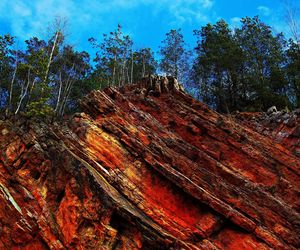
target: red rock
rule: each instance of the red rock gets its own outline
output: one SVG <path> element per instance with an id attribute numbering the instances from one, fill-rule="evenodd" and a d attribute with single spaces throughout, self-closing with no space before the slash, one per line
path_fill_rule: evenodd
<path id="1" fill-rule="evenodd" d="M 93 92 L 84 99 L 82 103 L 84 113 L 76 114 L 64 124 L 48 125 L 31 121 L 4 121 L 0 125 L 0 147 L 0 249 L 289 249 L 299 249 L 299 169 L 300 165 L 299 156 L 295 153 L 300 141 L 297 132 L 298 121 L 288 123 L 282 127 L 270 127 L 267 134 L 247 118 L 227 117 L 219 114 L 184 93 L 178 83 L 170 78 L 153 78 L 151 84 L 145 79 L 137 85 L 131 85 L 118 90 L 113 88 Z M 278 137 L 278 130 L 289 132 L 287 137 Z M 246 114 L 254 120 L 261 114 Z M 13 130 L 12 122 L 18 130 Z"/>

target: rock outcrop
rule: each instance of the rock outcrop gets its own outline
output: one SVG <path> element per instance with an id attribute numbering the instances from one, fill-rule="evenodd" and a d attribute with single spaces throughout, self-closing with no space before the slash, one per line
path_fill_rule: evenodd
<path id="1" fill-rule="evenodd" d="M 149 79 L 121 89 L 110 88 L 90 93 L 82 102 L 83 113 L 76 114 L 64 124 L 47 125 L 24 119 L 1 121 L 0 129 L 0 249 L 296 249 L 300 248 L 299 213 L 299 180 L 300 160 L 286 142 L 282 144 L 231 118 L 218 114 L 183 92 L 182 87 L 172 78 Z M 294 142 L 299 144 L 299 135 L 295 134 Z"/>
<path id="2" fill-rule="evenodd" d="M 267 113 L 260 112 L 254 113 L 249 112 L 235 113 L 233 116 L 235 120 L 245 126 L 247 126 L 263 135 L 268 136 L 288 149 L 294 154 L 299 157 L 300 155 L 300 144 L 299 140 L 300 136 L 300 109 L 291 112 L 285 111 L 287 110 L 278 111 L 272 107 Z"/>

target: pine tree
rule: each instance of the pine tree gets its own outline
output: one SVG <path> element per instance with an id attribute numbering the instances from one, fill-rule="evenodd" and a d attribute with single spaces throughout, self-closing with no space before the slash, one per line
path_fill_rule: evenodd
<path id="1" fill-rule="evenodd" d="M 289 40 L 289 47 L 286 52 L 287 59 L 286 68 L 286 73 L 289 85 L 290 93 L 290 97 L 296 108 L 300 108 L 300 49 L 297 43 L 298 42 L 292 41 L 294 40 Z"/>
<path id="2" fill-rule="evenodd" d="M 240 85 L 240 73 L 242 70 L 241 66 L 243 58 L 243 54 L 227 23 L 223 20 L 220 20 L 214 25 L 209 24 L 201 28 L 201 30 L 195 30 L 194 33 L 197 37 L 197 46 L 195 49 L 197 57 L 194 62 L 193 69 L 193 73 L 192 77 L 200 89 L 200 95 L 203 101 L 211 105 L 221 112 L 228 112 L 229 110 L 236 109 L 241 101 L 238 92 Z"/>
<path id="3" fill-rule="evenodd" d="M 269 26 L 264 23 L 257 17 L 251 18 L 247 17 L 242 19 L 242 27 L 236 30 L 236 36 L 245 56 L 244 66 L 245 70 L 244 74 L 245 78 L 243 83 L 247 91 L 245 97 L 246 101 L 244 106 L 257 110 L 265 110 L 269 107 L 275 105 L 279 108 L 283 108 L 290 105 L 286 94 L 287 88 L 287 84 L 284 78 L 284 74 L 283 70 L 285 41 L 282 34 L 273 35 L 272 30 Z"/>
<path id="4" fill-rule="evenodd" d="M 282 34 L 273 35 L 271 28 L 265 24 L 257 17 L 252 18 L 246 17 L 241 20 L 242 24 L 241 28 L 231 30 L 226 22 L 222 19 L 214 25 L 209 24 L 194 32 L 198 41 L 195 50 L 197 56 L 194 62 L 192 79 L 198 84 L 200 96 L 203 100 L 221 112 L 230 112 L 236 110 L 265 110 L 269 107 L 275 105 L 279 108 L 283 108 L 290 105 L 288 97 L 288 84 L 286 80 L 284 67 L 285 57 L 284 50 L 286 46 L 285 40 Z"/>

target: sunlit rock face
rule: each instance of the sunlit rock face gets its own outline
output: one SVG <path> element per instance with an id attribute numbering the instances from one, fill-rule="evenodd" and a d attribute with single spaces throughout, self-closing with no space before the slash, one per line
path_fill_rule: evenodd
<path id="1" fill-rule="evenodd" d="M 254 128 L 232 118 L 220 115 L 186 94 L 174 78 L 149 77 L 137 84 L 118 89 L 110 88 L 103 91 L 95 91 L 85 97 L 82 103 L 83 113 L 76 114 L 64 124 L 47 125 L 23 119 L 0 122 L 0 249 L 299 249 L 299 179 L 300 159 L 286 141 L 276 140 L 255 131 Z M 299 135 L 292 140 L 299 145 Z M 293 128 L 300 125 L 296 122 Z"/>

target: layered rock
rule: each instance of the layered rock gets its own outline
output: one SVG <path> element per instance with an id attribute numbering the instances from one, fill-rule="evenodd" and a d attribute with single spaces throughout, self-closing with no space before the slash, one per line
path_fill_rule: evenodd
<path id="1" fill-rule="evenodd" d="M 273 139 L 256 132 L 250 127 L 234 121 L 211 110 L 205 105 L 188 96 L 173 78 L 150 78 L 136 84 L 119 89 L 109 88 L 103 91 L 94 91 L 82 100 L 83 113 L 76 114 L 64 124 L 47 125 L 26 120 L 1 122 L 0 130 L 0 249 L 287 249 L 299 249 L 299 157 L 285 144 L 276 143 Z"/>
<path id="2" fill-rule="evenodd" d="M 283 145 L 299 157 L 300 155 L 300 145 L 299 141 L 300 135 L 300 108 L 292 112 L 286 111 L 287 110 L 277 111 L 275 107 L 275 109 L 271 109 L 266 113 L 260 112 L 254 113 L 248 112 L 240 113 L 238 112 L 233 114 L 233 118 L 244 125 L 249 127 L 258 132 L 273 139 L 278 143 Z"/>

